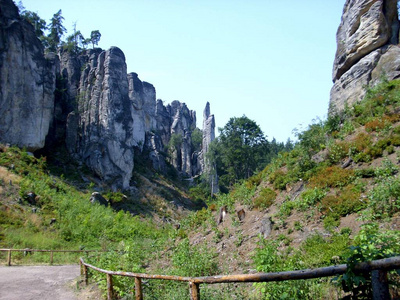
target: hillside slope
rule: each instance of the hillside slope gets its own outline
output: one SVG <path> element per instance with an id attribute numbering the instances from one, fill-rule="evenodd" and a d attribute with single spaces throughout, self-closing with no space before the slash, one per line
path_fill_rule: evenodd
<path id="1" fill-rule="evenodd" d="M 1 197 L 0 242 L 2 247 L 62 249 L 91 249 L 118 250 L 87 259 L 92 263 L 106 269 L 188 276 L 282 271 L 327 266 L 350 261 L 368 260 L 400 254 L 400 180 L 398 176 L 400 160 L 400 80 L 385 81 L 368 91 L 363 101 L 345 109 L 341 115 L 331 116 L 328 120 L 315 122 L 305 131 L 298 133 L 298 142 L 291 152 L 282 153 L 262 171 L 247 180 L 235 185 L 229 194 L 220 194 L 208 201 L 207 208 L 190 200 L 188 187 L 151 171 L 144 163 L 133 176 L 138 188 L 129 194 L 108 191 L 83 165 L 78 165 L 60 152 L 51 157 L 34 158 L 30 153 L 12 147 L 2 146 L 0 150 L 0 189 Z M 369 298 L 369 277 L 351 294 L 340 286 L 354 286 L 356 278 L 351 276 L 345 280 L 339 279 L 338 284 L 331 283 L 331 279 L 262 284 L 228 284 L 202 287 L 202 295 L 208 299 L 277 299 L 284 295 L 292 299 L 335 299 L 348 296 Z M 166 282 L 150 282 L 145 285 L 145 294 L 158 299 L 187 299 L 187 286 Z M 116 289 L 120 296 L 132 295 L 132 282 L 121 278 L 115 280 Z M 399 276 L 390 273 L 392 296 L 399 295 Z M 101 191 L 106 205 L 92 204 L 89 200 L 94 191 Z M 93 275 L 101 288 L 105 288 L 104 278 Z M 226 210 L 226 217 L 220 218 L 221 210 Z M 31 257 L 38 262 L 45 259 Z M 22 255 L 16 259 L 27 260 Z"/>

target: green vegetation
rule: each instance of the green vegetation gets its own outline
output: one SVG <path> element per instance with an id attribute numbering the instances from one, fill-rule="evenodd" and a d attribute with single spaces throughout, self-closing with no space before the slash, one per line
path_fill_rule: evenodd
<path id="1" fill-rule="evenodd" d="M 210 147 L 208 158 L 212 165 L 216 165 L 221 188 L 225 190 L 241 180 L 249 178 L 256 172 L 265 167 L 272 157 L 276 156 L 279 151 L 289 150 L 293 147 L 290 139 L 286 144 L 278 143 L 273 138 L 272 142 L 268 142 L 264 134 L 256 123 L 245 116 L 238 118 L 231 118 L 223 128 L 219 128 L 220 133 L 219 137 L 214 140 Z"/>
<path id="2" fill-rule="evenodd" d="M 91 31 L 90 37 L 85 39 L 82 33 L 78 30 L 76 30 L 76 26 L 74 24 L 74 32 L 70 35 L 66 37 L 65 41 L 61 40 L 67 31 L 63 24 L 64 19 L 61 9 L 51 17 L 49 25 L 37 13 L 26 10 L 21 1 L 19 1 L 18 6 L 19 12 L 22 18 L 29 22 L 34 27 L 36 35 L 42 43 L 46 50 L 47 51 L 57 52 L 57 50 L 60 46 L 71 53 L 78 54 L 87 48 L 87 46 L 91 43 L 94 49 L 98 44 L 102 34 L 97 30 Z"/>
<path id="3" fill-rule="evenodd" d="M 370 298 L 370 278 L 353 272 L 352 267 L 358 262 L 399 255 L 400 236 L 395 221 L 400 215 L 400 181 L 399 177 L 400 137 L 399 119 L 396 114 L 399 110 L 400 81 L 384 82 L 368 91 L 365 100 L 324 121 L 316 120 L 307 130 L 297 133 L 298 143 L 288 146 L 268 143 L 256 124 L 245 117 L 231 119 L 214 145 L 214 161 L 224 186 L 229 192 L 210 196 L 210 188 L 202 177 L 190 190 L 175 175 L 167 178 L 151 170 L 146 161 L 136 155 L 134 180 L 138 188 L 137 193 L 112 192 L 92 181 L 82 182 L 82 174 L 91 179 L 90 172 L 83 166 L 76 165 L 61 148 L 57 150 L 58 161 L 52 157 L 35 158 L 32 154 L 14 147 L 0 146 L 0 246 L 14 248 L 74 249 L 112 250 L 85 258 L 91 263 L 104 269 L 185 276 L 199 276 L 248 272 L 251 268 L 261 272 L 273 272 L 320 267 L 343 263 L 350 265 L 349 272 L 336 278 L 293 281 L 281 283 L 258 283 L 253 286 L 228 285 L 202 288 L 201 293 L 207 299 L 230 299 L 234 296 L 239 299 L 321 299 L 331 294 L 335 297 Z M 144 285 L 145 293 L 154 299 L 188 299 L 187 284 L 151 280 Z M 130 278 L 114 277 L 115 289 L 120 297 L 131 297 L 134 283 Z M 16 261 L 41 263 L 49 261 L 47 254 L 26 256 L 15 254 Z M 109 206 L 89 203 L 92 192 L 99 190 Z M 398 274 L 390 272 L 392 295 L 398 295 Z M 76 262 L 77 255 L 55 255 L 55 262 Z M 91 271 L 92 277 L 104 291 L 106 285 L 105 276 Z M 226 206 L 228 214 L 223 223 L 217 225 L 216 218 L 221 206 Z M 169 145 L 170 154 L 183 141 L 179 135 L 173 135 Z M 201 142 L 201 131 L 193 132 L 191 143 L 199 149 Z M 259 231 L 266 219 L 270 219 L 271 231 L 267 233 Z M 243 207 L 247 217 L 240 221 L 236 214 Z M 278 149 L 283 150 L 272 159 L 266 157 Z M 178 213 L 175 206 L 181 198 L 182 210 Z M 207 207 L 196 205 L 207 202 Z"/>

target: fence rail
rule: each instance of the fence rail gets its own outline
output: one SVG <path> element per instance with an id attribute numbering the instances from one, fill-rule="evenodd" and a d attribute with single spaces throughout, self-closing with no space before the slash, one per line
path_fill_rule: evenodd
<path id="1" fill-rule="evenodd" d="M 249 282 L 264 282 L 293 280 L 308 279 L 324 277 L 329 277 L 343 274 L 348 270 L 345 264 L 320 268 L 303 270 L 271 273 L 242 274 L 238 275 L 226 275 L 199 277 L 186 277 L 167 275 L 153 275 L 137 273 L 105 270 L 84 262 L 83 258 L 80 257 L 81 273 L 84 277 L 85 283 L 88 284 L 88 268 L 106 274 L 107 278 L 107 299 L 111 300 L 114 299 L 112 276 L 123 276 L 135 278 L 135 300 L 143 300 L 143 295 L 141 279 L 156 279 L 189 282 L 190 300 L 200 300 L 200 284 L 230 283 Z M 358 272 L 372 272 L 372 277 L 373 299 L 390 299 L 387 277 L 387 271 L 400 268 L 400 256 L 360 263 L 356 265 L 354 270 Z"/>
<path id="2" fill-rule="evenodd" d="M 53 254 L 58 252 L 65 253 L 71 252 L 78 253 L 84 253 L 88 254 L 90 252 L 99 252 L 101 251 L 93 250 L 49 250 L 31 249 L 27 248 L 23 249 L 8 249 L 2 248 L 1 247 L 0 252 L 6 252 L 8 253 L 7 258 L 7 266 L 11 266 L 12 252 L 22 252 L 26 253 L 39 252 L 45 252 L 50 253 L 50 263 L 52 266 L 53 262 Z"/>

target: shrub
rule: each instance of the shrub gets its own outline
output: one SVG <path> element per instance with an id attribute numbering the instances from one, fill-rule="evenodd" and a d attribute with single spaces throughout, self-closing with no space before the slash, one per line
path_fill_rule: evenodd
<path id="1" fill-rule="evenodd" d="M 259 243 L 259 247 L 255 250 L 255 254 L 253 258 L 258 272 L 277 272 L 297 270 L 321 265 L 321 261 L 315 262 L 313 266 L 306 263 L 305 256 L 314 256 L 308 253 L 309 247 L 303 247 L 307 252 L 298 250 L 279 251 L 279 242 L 261 239 Z M 322 299 L 324 290 L 328 285 L 328 279 L 319 279 L 315 280 L 295 280 L 280 282 L 256 283 L 255 285 L 263 295 L 264 299 Z M 286 240 L 285 236 L 281 236 L 281 239 Z M 321 257 L 319 251 L 316 257 Z M 318 246 L 316 245 L 313 249 L 318 249 Z"/>
<path id="2" fill-rule="evenodd" d="M 353 181 L 354 177 L 354 170 L 343 169 L 337 166 L 329 166 L 331 167 L 326 167 L 318 171 L 314 176 L 310 178 L 310 187 L 326 188 L 328 187 L 332 188 L 337 187 L 342 187 L 347 185 Z"/>
<path id="3" fill-rule="evenodd" d="M 372 141 L 371 136 L 363 132 L 361 132 L 354 138 L 350 144 L 350 148 L 351 152 L 353 155 L 363 151 L 369 147 L 371 145 Z"/>
<path id="4" fill-rule="evenodd" d="M 253 200 L 254 207 L 264 209 L 270 207 L 273 203 L 276 198 L 277 195 L 276 194 L 272 189 L 268 188 L 265 188 L 260 191 L 258 196 Z"/>
<path id="5" fill-rule="evenodd" d="M 346 262 L 348 267 L 346 273 L 335 278 L 334 280 L 342 287 L 345 292 L 351 292 L 351 299 L 372 299 L 372 289 L 370 273 L 365 273 L 355 272 L 354 268 L 357 263 L 370 261 L 389 257 L 397 255 L 400 253 L 400 235 L 399 231 L 386 230 L 384 231 L 379 231 L 377 224 L 366 224 L 355 238 L 354 240 L 355 244 L 349 248 L 345 255 Z M 399 275 L 392 271 L 389 275 L 389 283 L 396 283 L 399 279 Z"/>
<path id="6" fill-rule="evenodd" d="M 321 201 L 321 208 L 326 215 L 331 215 L 335 217 L 344 216 L 348 214 L 356 212 L 360 210 L 366 206 L 366 203 L 360 201 L 360 193 L 353 185 L 349 185 L 344 188 L 341 192 L 339 196 L 335 196 L 331 195 L 325 196 Z"/>
<path id="7" fill-rule="evenodd" d="M 174 268 L 174 272 L 176 275 L 197 277 L 198 276 L 209 276 L 217 274 L 218 270 L 217 263 L 215 259 L 215 255 L 210 248 L 206 247 L 191 246 L 188 239 L 185 239 L 179 243 L 174 252 L 172 259 L 173 264 Z"/>
<path id="8" fill-rule="evenodd" d="M 269 175 L 269 180 L 273 185 L 275 189 L 284 190 L 286 187 L 286 183 L 287 185 L 288 181 L 286 177 L 287 174 L 281 170 L 278 170 Z"/>
<path id="9" fill-rule="evenodd" d="M 313 206 L 319 202 L 326 194 L 326 192 L 322 189 L 315 187 L 315 188 L 304 191 L 301 195 L 299 199 L 295 201 L 295 208 L 301 211 L 305 211 L 307 210 L 312 206 Z"/>
<path id="10" fill-rule="evenodd" d="M 334 164 L 339 162 L 349 154 L 350 145 L 348 143 L 339 141 L 339 142 L 332 143 L 332 144 L 328 146 L 328 158 L 330 162 L 330 163 Z"/>
<path id="11" fill-rule="evenodd" d="M 392 216 L 396 212 L 400 211 L 400 178 L 389 177 L 387 178 L 383 178 L 381 182 L 370 191 L 368 195 L 368 206 L 370 209 L 370 218 L 374 219 L 378 219 Z"/>

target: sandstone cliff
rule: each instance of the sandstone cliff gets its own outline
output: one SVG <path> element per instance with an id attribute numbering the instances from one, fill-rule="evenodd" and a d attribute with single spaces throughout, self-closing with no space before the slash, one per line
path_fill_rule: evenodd
<path id="1" fill-rule="evenodd" d="M 204 151 L 196 151 L 192 144 L 192 133 L 196 126 L 196 114 L 183 103 L 175 101 L 165 106 L 162 100 L 156 100 L 156 90 L 151 84 L 141 81 L 136 73 L 128 73 L 124 53 L 116 46 L 105 51 L 101 49 L 85 50 L 78 54 L 60 49 L 58 54 L 49 54 L 45 59 L 43 46 L 36 37 L 32 26 L 21 19 L 15 6 L 11 0 L 0 1 L 0 26 L 2 31 L 0 37 L 0 142 L 36 150 L 44 147 L 49 152 L 55 146 L 65 144 L 71 156 L 76 160 L 83 162 L 104 182 L 115 189 L 129 189 L 134 165 L 134 151 L 142 152 L 152 163 L 154 168 L 162 172 L 166 172 L 168 163 L 184 176 L 190 177 L 201 174 L 204 170 L 203 157 Z M 204 133 L 207 138 L 204 147 L 215 137 L 214 126 L 207 125 Z"/>
<path id="2" fill-rule="evenodd" d="M 400 74 L 400 65 L 395 62 L 400 60 L 400 49 L 398 45 L 399 33 L 399 24 L 397 6 L 397 0 L 346 0 L 340 25 L 337 32 L 337 49 L 333 69 L 333 78 L 334 86 L 332 87 L 330 101 L 330 113 L 338 112 L 344 109 L 346 103 L 351 104 L 362 99 L 365 94 L 365 86 L 377 83 L 384 75 L 389 81 L 398 78 Z"/>
<path id="3" fill-rule="evenodd" d="M 55 75 L 55 63 L 57 57 L 53 54 L 49 54 L 45 57 L 42 44 L 37 38 L 31 25 L 20 18 L 16 7 L 11 0 L 0 1 L 0 120 L 0 142 L 28 148 L 33 151 L 43 147 L 53 116 L 54 105 Z"/>

